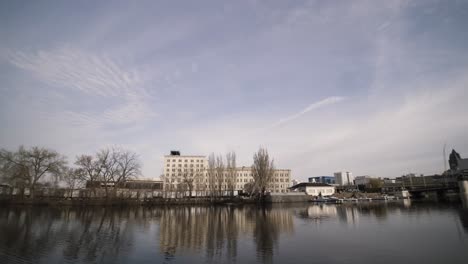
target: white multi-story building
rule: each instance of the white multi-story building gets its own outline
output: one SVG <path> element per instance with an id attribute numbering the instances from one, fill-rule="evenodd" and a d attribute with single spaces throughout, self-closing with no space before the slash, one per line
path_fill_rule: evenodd
<path id="1" fill-rule="evenodd" d="M 211 184 L 216 189 L 221 186 L 219 189 L 226 191 L 233 189 L 237 191 L 245 189 L 245 185 L 254 181 L 251 167 L 238 167 L 231 173 L 227 170 L 223 173 L 222 177 L 215 180 L 208 178 L 208 161 L 206 156 L 194 155 L 180 155 L 180 151 L 171 151 L 171 155 L 164 155 L 164 169 L 163 178 L 165 190 L 176 190 L 180 184 L 185 184 L 188 179 L 193 181 L 193 191 L 202 193 L 209 190 Z M 291 171 L 287 169 L 276 169 L 272 179 L 268 185 L 267 191 L 274 192 L 287 192 L 291 182 Z"/>
<path id="2" fill-rule="evenodd" d="M 354 178 L 351 172 L 346 171 L 343 171 L 339 172 L 335 172 L 334 174 L 335 180 L 335 184 L 340 185 L 338 186 L 350 185 L 354 185 Z"/>
<path id="3" fill-rule="evenodd" d="M 206 156 L 194 155 L 180 155 L 180 151 L 171 151 L 170 155 L 164 155 L 164 169 L 163 178 L 165 189 L 169 186 L 173 187 L 183 183 L 185 179 L 189 177 L 191 178 L 204 179 L 206 175 L 207 161 Z"/>

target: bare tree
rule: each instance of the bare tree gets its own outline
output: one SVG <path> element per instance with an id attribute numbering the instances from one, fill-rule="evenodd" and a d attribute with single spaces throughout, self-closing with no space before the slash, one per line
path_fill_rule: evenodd
<path id="1" fill-rule="evenodd" d="M 235 152 L 231 151 L 233 152 L 228 152 L 226 155 L 226 163 L 227 178 L 226 178 L 228 190 L 229 191 L 231 196 L 234 196 L 234 191 L 235 191 L 237 175 L 236 166 L 236 156 Z"/>
<path id="2" fill-rule="evenodd" d="M 215 196 L 216 192 L 216 159 L 214 153 L 212 153 L 209 155 L 208 162 L 207 174 L 208 180 L 208 189 L 212 198 Z"/>
<path id="3" fill-rule="evenodd" d="M 95 157 L 87 155 L 83 155 L 78 157 L 75 163 L 78 167 L 78 172 L 82 180 L 88 182 L 87 187 L 90 187 L 96 196 L 96 185 L 103 186 L 105 190 L 106 198 L 109 193 L 109 189 L 115 176 L 117 169 L 117 165 L 116 161 L 113 157 L 112 152 L 108 149 L 104 149 L 97 152 Z"/>
<path id="4" fill-rule="evenodd" d="M 243 191 L 249 195 L 250 197 L 254 194 L 256 189 L 255 187 L 255 183 L 253 182 L 249 182 L 245 184 L 243 188 Z"/>
<path id="5" fill-rule="evenodd" d="M 188 191 L 189 193 L 189 197 L 192 197 L 192 194 L 194 187 L 196 177 L 195 177 L 196 175 L 193 170 L 189 171 L 184 171 L 183 174 L 183 183 Z"/>
<path id="6" fill-rule="evenodd" d="M 257 153 L 255 153 L 253 158 L 254 162 L 252 166 L 252 174 L 254 181 L 255 187 L 259 190 L 262 200 L 264 199 L 266 189 L 273 176 L 274 172 L 274 162 L 272 158 L 271 161 L 267 150 L 263 148 L 260 148 Z"/>
<path id="7" fill-rule="evenodd" d="M 215 172 L 216 177 L 216 181 L 215 181 L 217 193 L 218 196 L 222 196 L 223 195 L 225 179 L 224 174 L 225 176 L 225 167 L 223 159 L 224 158 L 220 155 L 216 157 L 216 164 L 215 169 L 216 167 L 216 174 Z"/>
<path id="8" fill-rule="evenodd" d="M 200 167 L 196 169 L 194 173 L 195 175 L 195 182 L 194 187 L 199 194 L 202 194 L 206 195 L 207 187 L 207 182 L 205 168 L 201 167 Z"/>
<path id="9" fill-rule="evenodd" d="M 67 168 L 63 173 L 63 174 L 62 178 L 66 185 L 68 189 L 68 194 L 70 198 L 71 196 L 72 198 L 74 189 L 77 188 L 80 183 L 80 175 L 78 170 L 73 168 Z"/>
<path id="10" fill-rule="evenodd" d="M 113 149 L 111 153 L 111 156 L 113 160 L 112 162 L 115 167 L 112 172 L 111 177 L 112 175 L 112 180 L 114 184 L 114 191 L 116 191 L 116 188 L 126 181 L 130 179 L 134 179 L 141 175 L 141 164 L 137 154 L 127 150 Z"/>
<path id="11" fill-rule="evenodd" d="M 78 177 L 81 181 L 85 183 L 86 187 L 91 189 L 96 196 L 96 186 L 95 184 L 99 183 L 100 178 L 101 174 L 101 168 L 98 164 L 94 157 L 90 155 L 81 155 L 76 158 L 75 165 L 78 166 L 76 172 Z"/>
<path id="12" fill-rule="evenodd" d="M 30 197 L 34 199 L 34 190 L 40 180 L 49 177 L 58 178 L 63 170 L 65 169 L 66 163 L 66 158 L 53 150 L 39 147 L 34 147 L 27 149 L 20 145 L 18 151 L 14 152 L 8 151 L 4 149 L 0 150 L 0 162 L 2 165 L 2 170 L 6 177 L 10 178 L 14 182 L 22 184 L 30 188 Z"/>
<path id="13" fill-rule="evenodd" d="M 115 185 L 114 179 L 115 179 L 118 172 L 117 162 L 114 156 L 114 151 L 107 149 L 103 149 L 96 154 L 97 166 L 101 168 L 101 180 L 104 186 L 106 197 L 110 196 L 109 195 L 109 187 L 114 187 Z"/>

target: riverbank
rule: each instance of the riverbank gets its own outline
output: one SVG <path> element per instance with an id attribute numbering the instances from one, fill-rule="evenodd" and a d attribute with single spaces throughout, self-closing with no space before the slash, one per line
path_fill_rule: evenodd
<path id="1" fill-rule="evenodd" d="M 158 199 L 116 199 L 108 198 L 110 199 L 100 198 L 76 199 L 55 199 L 51 198 L 33 199 L 26 198 L 22 199 L 14 198 L 15 199 L 0 198 L 0 205 L 19 205 L 36 206 L 34 205 L 43 206 L 141 206 L 178 205 L 205 205 L 228 204 L 250 204 L 257 203 L 257 201 L 253 199 L 243 199 L 236 197 L 230 198 L 207 198 L 174 198 L 166 199 L 162 198 Z"/>

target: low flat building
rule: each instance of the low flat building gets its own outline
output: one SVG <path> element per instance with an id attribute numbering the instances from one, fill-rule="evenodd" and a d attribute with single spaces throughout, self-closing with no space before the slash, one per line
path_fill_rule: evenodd
<path id="1" fill-rule="evenodd" d="M 315 196 L 330 196 L 334 194 L 335 192 L 335 187 L 331 185 L 322 183 L 317 183 L 303 182 L 305 183 L 300 183 L 289 188 L 293 191 L 300 192 L 304 192 L 308 195 Z"/>
<path id="2" fill-rule="evenodd" d="M 87 181 L 85 186 L 87 187 L 85 188 L 103 188 L 108 187 L 112 188 L 115 187 L 119 189 L 125 189 L 148 190 L 162 190 L 163 188 L 163 181 L 161 180 L 138 179 L 134 179 L 132 180 L 128 180 L 121 182 L 117 183 L 113 181 L 106 182 L 104 181 Z"/>

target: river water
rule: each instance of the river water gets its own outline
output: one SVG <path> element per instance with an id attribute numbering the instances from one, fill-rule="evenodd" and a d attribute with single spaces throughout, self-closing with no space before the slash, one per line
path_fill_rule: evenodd
<path id="1" fill-rule="evenodd" d="M 373 263 L 468 263 L 468 210 L 457 204 L 401 202 L 376 202 L 340 205 L 284 204 L 264 207 L 250 206 L 181 206 L 161 208 L 104 208 L 98 207 L 82 208 L 19 207 L 11 208 L 0 208 L 0 263 L 357 263 L 362 264 Z"/>

